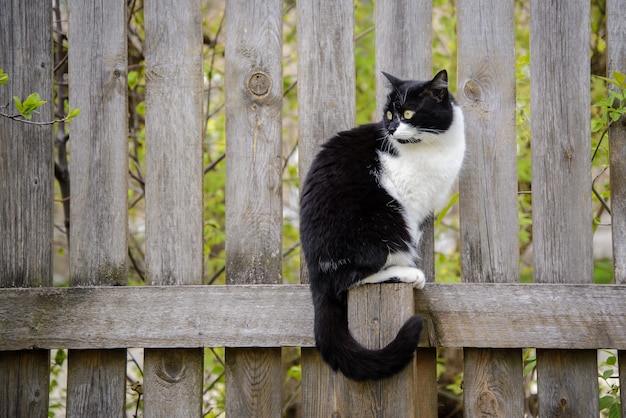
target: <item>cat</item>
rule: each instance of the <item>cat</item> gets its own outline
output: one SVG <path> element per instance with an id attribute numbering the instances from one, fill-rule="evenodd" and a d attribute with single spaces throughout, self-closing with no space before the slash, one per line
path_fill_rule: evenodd
<path id="1" fill-rule="evenodd" d="M 446 203 L 448 194 L 461 168 L 465 150 L 463 113 L 448 89 L 448 77 L 445 69 L 427 81 L 402 80 L 383 72 L 391 87 L 381 122 L 365 125 L 337 134 L 325 143 L 313 161 L 302 188 L 300 215 L 301 246 L 307 264 L 315 314 L 314 327 L 315 340 L 322 357 L 332 368 L 357 381 L 382 379 L 401 371 L 412 359 L 422 331 L 422 317 L 415 315 L 408 319 L 390 344 L 379 350 L 368 350 L 353 338 L 349 331 L 347 315 L 347 293 L 349 289 L 366 283 L 399 282 L 413 283 L 415 288 L 422 289 L 425 283 L 424 273 L 417 267 L 421 230 L 432 214 Z"/>

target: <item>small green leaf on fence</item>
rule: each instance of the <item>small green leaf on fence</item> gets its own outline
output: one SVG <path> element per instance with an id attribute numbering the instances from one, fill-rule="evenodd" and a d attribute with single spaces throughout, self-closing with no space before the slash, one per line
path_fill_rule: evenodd
<path id="1" fill-rule="evenodd" d="M 4 73 L 2 69 L 0 69 L 0 85 L 3 85 L 7 83 L 9 79 L 9 78 L 8 74 Z"/>
<path id="2" fill-rule="evenodd" d="M 446 206 L 441 211 L 439 214 L 435 223 L 435 226 L 438 226 L 442 221 L 452 206 L 458 201 L 459 197 L 459 193 L 455 193 L 452 197 Z"/>
<path id="3" fill-rule="evenodd" d="M 80 109 L 78 108 L 74 109 L 73 109 L 68 113 L 67 120 L 70 121 L 71 121 L 71 119 L 79 115 L 80 113 Z"/>
<path id="4" fill-rule="evenodd" d="M 614 404 L 615 400 L 616 399 L 612 396 L 608 395 L 600 398 L 600 403 L 599 401 L 600 406 L 600 410 L 602 410 L 610 407 Z"/>
<path id="5" fill-rule="evenodd" d="M 606 380 L 612 377 L 613 373 L 613 370 L 611 369 L 604 371 L 601 376 L 602 376 L 603 379 Z"/>
<path id="6" fill-rule="evenodd" d="M 32 93 L 22 102 L 18 96 L 13 96 L 15 103 L 16 108 L 23 117 L 27 119 L 32 119 L 32 113 L 37 113 L 36 109 L 47 102 L 42 100 L 41 99 L 38 93 Z"/>
<path id="7" fill-rule="evenodd" d="M 626 74 L 618 72 L 619 71 L 614 71 L 613 73 L 613 77 L 617 82 L 619 86 L 624 86 L 625 84 L 626 78 Z"/>
<path id="8" fill-rule="evenodd" d="M 609 411 L 608 417 L 611 418 L 621 418 L 621 407 L 620 403 L 616 401 L 611 407 Z"/>
<path id="9" fill-rule="evenodd" d="M 606 360 L 606 364 L 609 365 L 615 365 L 617 361 L 617 359 L 615 355 L 610 355 Z"/>

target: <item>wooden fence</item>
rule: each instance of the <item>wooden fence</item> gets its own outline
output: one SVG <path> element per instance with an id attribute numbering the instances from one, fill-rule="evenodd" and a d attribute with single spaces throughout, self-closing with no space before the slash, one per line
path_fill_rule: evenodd
<path id="1" fill-rule="evenodd" d="M 514 1 L 458 0 L 458 98 L 465 111 L 468 150 L 460 184 L 462 284 L 428 283 L 422 292 L 401 284 L 372 285 L 351 293 L 351 320 L 355 335 L 373 346 L 385 344 L 406 316 L 418 311 L 426 317 L 426 331 L 413 366 L 390 380 L 362 383 L 348 381 L 321 362 L 312 339 L 312 306 L 304 272 L 301 285 L 281 285 L 282 188 L 281 184 L 282 0 L 226 0 L 226 119 L 227 150 L 226 286 L 202 286 L 203 257 L 202 74 L 201 0 L 145 1 L 146 117 L 146 265 L 150 287 L 126 287 L 127 265 L 127 2 L 69 1 L 71 105 L 83 111 L 72 125 L 71 172 L 70 288 L 51 288 L 53 169 L 52 128 L 0 119 L 0 407 L 0 417 L 42 417 L 48 415 L 49 349 L 69 348 L 67 417 L 124 416 L 126 347 L 145 347 L 144 417 L 190 417 L 202 414 L 203 347 L 226 346 L 226 407 L 228 417 L 276 417 L 281 416 L 282 346 L 302 346 L 302 414 L 306 417 L 437 417 L 436 347 L 464 347 L 464 393 L 465 417 L 524 417 L 522 348 L 537 347 L 539 416 L 598 417 L 597 348 L 626 349 L 626 135 L 623 123 L 610 130 L 613 239 L 615 285 L 593 286 L 589 103 L 590 2 L 531 0 L 532 193 L 535 284 L 519 284 L 515 110 Z M 330 135 L 355 124 L 355 68 L 353 35 L 353 0 L 298 0 L 299 168 L 303 177 L 319 144 Z M 37 0 L 1 1 L 0 67 L 17 81 L 0 88 L 0 102 L 35 91 L 52 103 L 51 5 Z M 376 2 L 376 67 L 407 79 L 431 76 L 432 4 L 427 0 Z M 626 8 L 621 0 L 607 0 L 608 70 L 626 72 Z M 626 351 L 619 351 L 620 384 L 626 384 Z M 425 251 L 424 269 L 434 281 L 432 251 Z M 34 120 L 51 120 L 51 111 L 44 109 Z M 378 74 L 378 103 L 385 92 Z M 626 397 L 622 391 L 622 416 L 626 416 Z M 424 247 L 432 246 L 432 233 Z"/>

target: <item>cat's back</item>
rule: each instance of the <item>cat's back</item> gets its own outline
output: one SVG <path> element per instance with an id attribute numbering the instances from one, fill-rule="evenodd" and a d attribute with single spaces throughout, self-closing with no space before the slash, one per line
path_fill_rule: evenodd
<path id="1" fill-rule="evenodd" d="M 348 193 L 356 187 L 360 184 L 370 184 L 375 185 L 376 180 L 374 174 L 379 165 L 377 150 L 383 135 L 380 123 L 363 125 L 356 128 L 338 133 L 322 145 L 310 168 L 304 185 L 302 198 L 305 204 L 309 194 L 316 191 L 322 194 L 343 194 Z"/>

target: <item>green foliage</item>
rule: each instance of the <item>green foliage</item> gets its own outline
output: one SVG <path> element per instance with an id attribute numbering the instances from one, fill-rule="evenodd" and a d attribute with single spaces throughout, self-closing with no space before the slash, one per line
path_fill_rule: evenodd
<path id="1" fill-rule="evenodd" d="M 600 410 L 605 417 L 612 418 L 621 418 L 621 407 L 619 391 L 619 387 L 617 374 L 617 356 L 615 351 L 604 350 L 599 353 L 607 356 L 599 365 L 599 371 L 598 376 L 599 380 L 600 400 Z"/>
<path id="2" fill-rule="evenodd" d="M 17 115 L 11 115 L 0 113 L 1 116 L 18 121 L 27 122 L 31 120 L 33 115 L 39 113 L 38 109 L 46 103 L 46 101 L 42 100 L 38 92 L 30 93 L 23 101 L 19 96 L 13 96 L 15 107 L 18 113 Z M 32 122 L 33 124 L 44 125 L 55 124 L 59 122 L 68 122 L 80 114 L 80 108 L 70 110 L 64 118 L 50 121 L 38 122 Z M 0 85 L 4 85 L 8 83 L 10 77 L 0 68 Z M 19 119 L 20 115 L 23 119 Z"/>
<path id="3" fill-rule="evenodd" d="M 601 132 L 603 136 L 608 128 L 626 114 L 626 74 L 614 71 L 613 78 L 609 78 L 601 76 L 594 77 L 605 82 L 607 86 L 612 87 L 608 89 L 608 94 L 595 102 L 593 106 L 598 107 L 600 111 L 599 117 L 592 119 L 592 132 Z"/>
<path id="4" fill-rule="evenodd" d="M 1 68 L 0 71 L 0 85 L 8 84 L 6 83 L 9 81 L 9 77 L 8 74 L 4 73 L 4 72 Z"/>
<path id="5" fill-rule="evenodd" d="M 38 113 L 36 110 L 37 108 L 46 103 L 46 101 L 42 101 L 38 93 L 32 93 L 22 102 L 18 96 L 13 96 L 13 97 L 17 111 L 26 119 L 31 119 L 33 113 Z"/>

